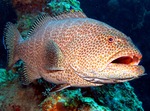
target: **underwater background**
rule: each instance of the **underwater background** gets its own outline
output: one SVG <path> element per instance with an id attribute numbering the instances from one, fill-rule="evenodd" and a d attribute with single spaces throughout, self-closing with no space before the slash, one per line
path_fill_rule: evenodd
<path id="1" fill-rule="evenodd" d="M 89 111 L 87 105 L 81 107 L 78 103 L 84 104 L 85 102 L 89 107 L 88 103 L 93 104 L 98 108 L 102 110 L 110 111 L 122 111 L 126 110 L 130 111 L 142 111 L 143 109 L 146 111 L 150 111 L 150 1 L 148 0 L 77 0 L 29 0 L 25 1 L 17 0 L 0 0 L 0 69 L 6 68 L 7 60 L 7 56 L 6 51 L 3 44 L 3 32 L 5 24 L 9 21 L 14 23 L 18 23 L 19 31 L 21 31 L 22 36 L 25 37 L 28 30 L 32 21 L 32 18 L 40 12 L 45 12 L 50 14 L 58 12 L 71 10 L 75 11 L 78 10 L 82 10 L 88 17 L 96 19 L 106 23 L 112 26 L 121 31 L 127 35 L 131 37 L 135 45 L 139 48 L 143 55 L 143 58 L 140 64 L 142 64 L 145 68 L 147 75 L 135 80 L 123 84 L 111 85 L 95 88 L 71 89 L 61 93 L 57 94 L 45 99 L 42 103 L 37 103 L 43 105 L 42 107 L 43 111 L 49 111 L 45 110 L 48 104 L 53 104 L 48 102 L 53 99 L 58 100 L 58 97 L 61 98 L 60 101 L 65 103 L 69 110 L 62 107 L 60 103 L 55 106 L 60 108 L 61 110 L 68 111 L 72 111 L 77 107 L 83 108 L 85 111 Z M 20 106 L 16 106 L 14 101 L 13 105 L 4 105 L 0 104 L 0 111 L 2 111 L 9 106 L 10 111 L 22 111 Z M 0 102 L 4 101 L 3 96 L 7 93 L 6 88 L 0 88 L 1 89 L 4 89 L 4 91 L 1 90 L 0 95 Z M 16 87 L 16 90 L 20 90 L 17 85 L 9 89 L 13 91 Z M 67 98 L 79 98 L 77 99 L 73 99 L 73 104 L 69 104 L 71 101 Z M 117 98 L 117 100 L 111 100 L 111 96 L 113 98 Z M 39 82 L 41 86 L 41 84 L 47 84 L 43 82 Z M 15 77 L 8 79 L 12 81 Z M 121 91 L 115 93 L 116 89 Z M 34 89 L 35 86 L 29 86 Z M 10 85 L 15 83 L 13 81 Z M 116 96 L 120 94 L 123 96 Z M 48 95 L 46 92 L 43 94 Z M 0 76 L 4 76 L 1 73 Z M 74 96 L 78 94 L 78 97 Z M 43 97 L 39 98 L 43 100 Z M 93 111 L 97 111 L 94 108 Z M 51 111 L 56 111 L 54 110 L 48 110 Z M 110 92 L 111 94 L 106 93 Z M 36 88 L 36 92 L 38 92 Z M 133 91 L 135 94 L 134 96 Z M 68 99 L 61 99 L 66 98 Z M 143 108 L 142 110 L 141 105 Z"/>

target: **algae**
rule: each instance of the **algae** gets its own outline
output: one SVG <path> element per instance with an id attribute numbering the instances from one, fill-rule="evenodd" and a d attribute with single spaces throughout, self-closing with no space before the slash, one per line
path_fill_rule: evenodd
<path id="1" fill-rule="evenodd" d="M 80 2 L 76 0 L 53 0 L 46 5 L 51 8 L 52 13 L 58 14 L 59 13 L 65 12 L 66 10 L 66 12 L 71 11 L 82 11 L 82 9 L 80 7 Z"/>

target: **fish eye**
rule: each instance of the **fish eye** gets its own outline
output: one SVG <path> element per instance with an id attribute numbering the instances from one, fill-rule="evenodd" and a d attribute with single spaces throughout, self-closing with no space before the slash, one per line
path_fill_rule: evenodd
<path id="1" fill-rule="evenodd" d="M 113 37 L 109 37 L 108 40 L 111 44 L 114 40 L 114 38 Z"/>

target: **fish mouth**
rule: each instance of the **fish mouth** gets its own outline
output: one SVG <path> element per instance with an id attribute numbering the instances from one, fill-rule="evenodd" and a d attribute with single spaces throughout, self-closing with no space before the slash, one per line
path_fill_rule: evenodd
<path id="1" fill-rule="evenodd" d="M 145 70 L 143 66 L 139 65 L 140 62 L 142 58 L 142 56 L 140 52 L 136 52 L 130 53 L 124 51 L 120 51 L 112 56 L 108 61 L 106 65 L 107 66 L 102 69 L 86 71 L 80 71 L 75 68 L 72 65 L 71 67 L 75 70 L 76 74 L 85 80 L 89 82 L 97 84 L 101 84 L 116 83 L 129 81 L 140 77 L 145 75 Z"/>
<path id="2" fill-rule="evenodd" d="M 138 65 L 141 60 L 142 56 L 140 55 L 129 55 L 127 56 L 126 54 L 125 56 L 121 56 L 117 57 L 110 62 L 112 64 L 120 64 L 133 65 Z"/>
<path id="3" fill-rule="evenodd" d="M 121 51 L 111 57 L 111 59 L 110 59 L 106 68 L 106 70 L 110 69 L 116 71 L 120 70 L 120 75 L 122 71 L 123 72 L 127 74 L 125 75 L 123 74 L 121 75 L 122 79 L 125 78 L 135 78 L 140 76 L 143 75 L 143 74 L 145 71 L 144 67 L 141 65 L 139 65 L 140 62 L 142 58 L 142 54 L 138 51 L 132 52 L 133 53 L 129 53 L 126 51 Z"/>
<path id="4" fill-rule="evenodd" d="M 119 64 L 134 65 L 138 65 L 140 62 L 142 58 L 142 54 L 139 52 L 138 51 L 130 53 L 126 51 L 119 51 L 118 53 L 114 54 L 111 58 L 110 60 L 109 58 L 109 63 L 112 64 Z"/>
<path id="5" fill-rule="evenodd" d="M 144 72 L 145 71 L 143 66 L 139 65 L 140 60 L 141 61 L 142 56 L 139 52 L 139 54 L 128 54 L 125 52 L 121 52 L 117 54 L 112 57 L 114 59 L 111 59 L 109 63 L 104 70 L 103 70 L 99 72 L 103 75 L 107 75 L 108 71 L 110 72 L 109 76 L 93 77 L 82 77 L 86 80 L 93 83 L 97 84 L 101 84 L 116 83 L 129 81 L 140 77 L 144 75 L 145 75 Z M 99 73 L 97 72 L 96 72 L 97 74 Z"/>

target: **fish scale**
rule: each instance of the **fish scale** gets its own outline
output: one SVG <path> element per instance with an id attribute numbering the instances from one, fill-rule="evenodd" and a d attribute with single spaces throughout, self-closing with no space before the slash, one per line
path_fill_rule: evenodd
<path id="1" fill-rule="evenodd" d="M 33 24 L 25 40 L 22 40 L 21 36 L 16 27 L 11 23 L 6 24 L 6 29 L 4 33 L 5 40 L 8 51 L 8 64 L 9 70 L 20 58 L 24 63 L 24 71 L 20 72 L 23 79 L 21 83 L 27 85 L 35 80 L 43 77 L 46 81 L 55 83 L 58 86 L 51 91 L 59 91 L 68 87 L 74 86 L 77 87 L 100 86 L 107 83 L 115 83 L 128 81 L 138 77 L 142 75 L 145 71 L 143 66 L 139 65 L 142 56 L 140 52 L 132 42 L 129 37 L 124 34 L 116 29 L 102 22 L 89 18 L 82 12 L 71 12 L 69 13 L 63 13 L 59 15 L 52 17 L 48 15 L 43 15 L 38 17 Z"/>

